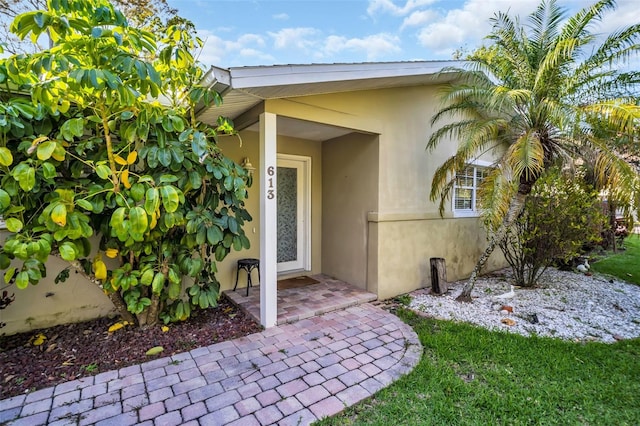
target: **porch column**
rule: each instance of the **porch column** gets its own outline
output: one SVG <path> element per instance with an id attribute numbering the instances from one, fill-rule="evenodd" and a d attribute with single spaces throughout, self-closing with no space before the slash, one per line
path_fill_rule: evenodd
<path id="1" fill-rule="evenodd" d="M 264 112 L 260 116 L 260 258 L 260 271 L 261 275 L 260 290 L 260 324 L 266 328 L 277 325 L 277 205 L 276 201 L 277 191 L 276 185 L 277 179 L 277 147 L 276 114 Z"/>

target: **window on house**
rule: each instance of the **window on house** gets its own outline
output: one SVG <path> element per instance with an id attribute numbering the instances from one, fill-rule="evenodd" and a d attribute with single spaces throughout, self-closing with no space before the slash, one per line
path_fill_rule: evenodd
<path id="1" fill-rule="evenodd" d="M 455 214 L 477 214 L 479 209 L 479 202 L 477 198 L 477 192 L 480 185 L 487 173 L 487 168 L 470 164 L 468 167 L 456 173 L 456 177 L 454 190 L 453 209 Z"/>

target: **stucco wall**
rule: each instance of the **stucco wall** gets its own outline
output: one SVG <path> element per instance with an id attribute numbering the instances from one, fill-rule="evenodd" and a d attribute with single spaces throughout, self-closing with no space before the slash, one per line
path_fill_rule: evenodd
<path id="1" fill-rule="evenodd" d="M 244 205 L 252 216 L 253 221 L 245 223 L 244 229 L 251 246 L 249 250 L 243 250 L 239 252 L 232 250 L 223 262 L 217 262 L 218 272 L 216 276 L 221 286 L 221 291 L 232 288 L 235 283 L 237 260 L 243 258 L 259 258 L 260 245 L 259 240 L 260 232 L 259 201 L 259 135 L 254 132 L 240 132 L 241 141 L 234 137 L 225 137 L 220 139 L 219 146 L 224 154 L 239 164 L 242 164 L 243 159 L 248 157 L 255 169 L 252 186 L 248 189 L 248 197 Z M 246 274 L 241 271 L 239 279 L 239 286 L 246 287 Z M 253 271 L 252 278 L 255 285 L 258 279 L 257 272 Z"/>
<path id="2" fill-rule="evenodd" d="M 81 276 L 72 272 L 67 280 L 63 283 L 55 284 L 54 279 L 62 269 L 68 266 L 67 262 L 51 256 L 47 266 L 47 276 L 37 286 L 29 285 L 25 290 L 19 290 L 13 285 L 5 290 L 15 295 L 15 301 L 5 309 L 0 311 L 0 321 L 6 323 L 6 327 L 0 329 L 0 333 L 9 335 L 29 330 L 43 328 L 64 323 L 80 322 L 107 315 L 114 311 L 114 307 L 106 295 L 97 287 Z M 4 274 L 0 274 L 0 288 L 4 288 Z M 0 233 L 0 238 L 4 241 L 7 233 Z"/>
<path id="3" fill-rule="evenodd" d="M 377 294 L 380 299 L 385 299 L 423 287 L 431 287 L 430 258 L 439 257 L 446 259 L 447 281 L 453 281 L 468 277 L 476 262 L 486 246 L 486 239 L 479 226 L 479 219 L 475 218 L 442 219 L 438 218 L 425 218 L 410 220 L 399 220 L 388 218 L 369 222 L 370 235 L 377 235 L 378 241 L 377 247 L 375 241 L 371 242 L 378 258 Z M 485 270 L 493 270 L 504 266 L 502 254 L 497 251 L 490 257 Z"/>
<path id="4" fill-rule="evenodd" d="M 437 204 L 429 200 L 429 192 L 433 173 L 438 165 L 455 152 L 458 144 L 454 141 L 444 142 L 433 152 L 426 151 L 426 145 L 429 137 L 433 131 L 430 124 L 430 119 L 440 106 L 436 86 L 409 87 L 322 95 L 267 101 L 267 109 L 271 112 L 291 117 L 317 121 L 367 132 L 379 134 L 379 177 L 379 211 L 399 213 L 437 213 Z M 373 164 L 369 167 L 377 167 Z"/>
<path id="5" fill-rule="evenodd" d="M 378 161 L 370 163 L 367 167 L 377 170 L 377 205 L 369 215 L 367 255 L 367 288 L 382 298 L 388 298 L 430 284 L 429 257 L 444 257 L 447 262 L 448 276 L 450 280 L 463 278 L 469 274 L 486 245 L 485 233 L 478 218 L 453 218 L 450 200 L 445 203 L 444 219 L 439 216 L 437 200 L 431 201 L 429 196 L 433 174 L 438 166 L 457 150 L 457 141 L 445 140 L 433 151 L 426 151 L 427 141 L 434 130 L 429 121 L 440 106 L 436 86 L 411 87 L 322 95 L 267 101 L 267 109 L 271 112 L 290 117 L 316 121 L 378 134 Z M 340 228 L 341 233 L 338 237 L 345 241 L 358 241 L 359 235 L 357 228 Z M 324 217 L 324 241 L 333 241 L 332 224 L 336 222 L 330 217 Z M 494 253 L 485 270 L 492 270 L 506 265 L 500 253 Z M 325 255 L 323 272 L 331 270 L 343 271 L 345 267 Z M 331 166 L 325 165 L 325 195 L 329 179 L 327 173 Z M 323 254 L 332 253 L 328 246 L 323 248 Z M 327 163 L 330 153 L 325 148 L 324 156 Z M 487 153 L 481 159 L 490 160 L 492 153 Z M 359 280 L 358 274 L 352 274 L 354 280 Z M 325 213 L 331 214 L 325 206 Z"/>
<path id="6" fill-rule="evenodd" d="M 351 134 L 346 136 L 323 142 L 323 207 L 322 218 L 323 222 L 322 269 L 323 273 L 366 289 L 367 279 L 368 212 L 376 210 L 378 197 L 378 170 L 375 166 L 378 162 L 378 137 L 373 135 Z"/>

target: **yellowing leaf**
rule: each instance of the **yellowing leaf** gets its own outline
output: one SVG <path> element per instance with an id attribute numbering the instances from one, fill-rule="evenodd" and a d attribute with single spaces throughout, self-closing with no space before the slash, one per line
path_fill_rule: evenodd
<path id="1" fill-rule="evenodd" d="M 40 333 L 33 337 L 32 343 L 34 346 L 38 346 L 42 345 L 47 338 L 44 334 Z"/>
<path id="2" fill-rule="evenodd" d="M 132 151 L 132 152 L 128 154 L 126 161 L 127 161 L 128 165 L 131 165 L 135 163 L 137 158 L 137 153 L 136 151 Z"/>
<path id="3" fill-rule="evenodd" d="M 128 165 L 127 161 L 122 157 L 118 155 L 115 155 L 114 159 L 117 164 L 125 166 Z"/>
<path id="4" fill-rule="evenodd" d="M 119 252 L 118 249 L 112 248 L 110 248 L 104 251 L 107 257 L 112 258 L 116 258 Z"/>
<path id="5" fill-rule="evenodd" d="M 111 333 L 116 331 L 124 327 L 126 322 L 118 322 L 109 327 L 108 332 Z"/>
<path id="6" fill-rule="evenodd" d="M 149 229 L 153 229 L 156 227 L 157 223 L 157 216 L 155 212 L 151 215 L 151 221 L 149 227 Z"/>
<path id="7" fill-rule="evenodd" d="M 147 356 L 151 356 L 156 355 L 164 351 L 164 348 L 161 346 L 157 346 L 148 350 L 146 353 Z"/>
<path id="8" fill-rule="evenodd" d="M 59 161 L 64 161 L 66 153 L 66 152 L 63 146 L 59 143 L 57 143 L 55 148 L 51 156 L 52 157 L 56 160 Z"/>
<path id="9" fill-rule="evenodd" d="M 65 113 L 69 110 L 71 103 L 67 100 L 62 100 L 59 107 L 60 112 Z"/>
<path id="10" fill-rule="evenodd" d="M 98 259 L 99 260 L 95 260 L 93 266 L 95 278 L 101 280 L 105 280 L 107 277 L 107 270 L 106 265 L 103 261 Z"/>
<path id="11" fill-rule="evenodd" d="M 64 204 L 60 203 L 59 202 L 52 210 L 51 214 L 51 218 L 53 222 L 60 226 L 65 226 L 66 224 L 67 214 L 67 210 Z"/>
<path id="12" fill-rule="evenodd" d="M 49 139 L 48 136 L 42 136 L 35 138 L 32 143 L 32 145 L 38 145 L 40 143 Z"/>
<path id="13" fill-rule="evenodd" d="M 130 182 L 129 181 L 129 170 L 124 170 L 121 175 L 121 180 L 125 187 L 125 188 L 129 189 L 132 186 Z"/>
<path id="14" fill-rule="evenodd" d="M 167 332 L 169 331 L 169 327 L 167 326 L 162 326 L 161 329 L 163 332 Z"/>
<path id="15" fill-rule="evenodd" d="M 5 166 L 10 166 L 13 162 L 13 156 L 11 152 L 8 148 L 4 147 L 0 147 L 0 165 Z"/>

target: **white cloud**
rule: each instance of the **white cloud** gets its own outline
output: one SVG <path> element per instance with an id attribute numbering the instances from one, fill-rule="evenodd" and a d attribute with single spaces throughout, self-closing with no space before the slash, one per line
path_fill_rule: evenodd
<path id="1" fill-rule="evenodd" d="M 424 25 L 435 20 L 441 16 L 437 11 L 430 9 L 427 10 L 412 12 L 409 16 L 404 19 L 402 24 L 399 30 L 402 30 L 408 27 L 412 27 Z"/>
<path id="2" fill-rule="evenodd" d="M 482 43 L 483 39 L 491 30 L 490 19 L 499 11 L 505 12 L 512 16 L 520 16 L 523 21 L 539 4 L 539 0 L 467 0 L 461 8 L 451 9 L 439 19 L 435 20 L 427 13 L 435 11 L 427 9 L 415 12 L 404 20 L 402 28 L 427 24 L 418 31 L 418 39 L 420 44 L 430 49 L 435 53 L 442 56 L 450 56 L 454 50 L 465 46 L 474 48 Z M 601 24 L 595 30 L 607 34 L 622 27 L 640 22 L 640 11 L 637 0 L 619 0 L 617 9 L 613 13 L 609 13 Z M 566 0 L 559 2 L 560 6 L 567 9 L 567 16 L 571 16 L 586 4 L 581 0 Z M 413 25 L 414 21 L 420 24 Z"/>
<path id="3" fill-rule="evenodd" d="M 349 39 L 341 36 L 329 36 L 325 41 L 322 56 L 334 56 L 344 51 L 357 52 L 363 52 L 366 56 L 368 61 L 376 60 L 384 57 L 388 55 L 401 52 L 400 44 L 400 40 L 397 36 L 385 33 L 381 33 L 361 38 L 353 38 Z"/>
<path id="4" fill-rule="evenodd" d="M 287 20 L 289 19 L 289 15 L 286 13 L 278 13 L 280 14 L 276 14 L 272 15 L 272 18 L 275 20 Z"/>
<path id="5" fill-rule="evenodd" d="M 299 28 L 284 28 L 277 32 L 268 32 L 269 36 L 273 37 L 275 49 L 298 49 L 305 50 L 311 48 L 315 45 L 317 45 L 317 39 L 314 38 L 321 32 L 313 28 L 303 27 Z"/>
<path id="6" fill-rule="evenodd" d="M 271 61 L 273 57 L 264 51 L 266 44 L 264 37 L 257 34 L 244 34 L 234 40 L 226 40 L 211 32 L 206 31 L 199 31 L 198 35 L 205 41 L 205 43 L 199 55 L 199 61 L 206 65 L 219 65 L 223 64 L 232 65 L 243 65 L 246 63 L 236 63 L 236 58 L 241 57 L 243 61 L 247 58 L 253 58 L 265 61 Z"/>
<path id="7" fill-rule="evenodd" d="M 368 15 L 373 15 L 379 12 L 385 13 L 390 13 L 397 16 L 403 16 L 416 9 L 433 3 L 438 0 L 407 0 L 403 6 L 396 5 L 393 0 L 369 0 L 367 11 Z"/>
<path id="8" fill-rule="evenodd" d="M 220 27 L 216 27 L 214 31 L 215 32 L 217 33 L 224 32 L 228 33 L 234 31 L 235 28 L 230 26 L 224 26 Z"/>
<path id="9" fill-rule="evenodd" d="M 603 21 L 598 27 L 597 30 L 606 34 L 608 34 L 612 32 L 628 26 L 640 23 L 640 6 L 636 0 L 621 0 L 617 2 L 618 6 L 615 11 L 609 12 Z"/>
<path id="10" fill-rule="evenodd" d="M 525 16 L 532 12 L 539 3 L 539 0 L 522 0 L 515 2 L 508 0 L 469 0 L 461 8 L 449 10 L 441 19 L 422 28 L 418 33 L 419 43 L 440 55 L 449 55 L 456 49 L 466 45 L 477 46 L 481 44 L 483 38 L 489 33 L 491 26 L 489 20 L 498 11 L 509 11 L 509 15 L 518 15 Z"/>
<path id="11" fill-rule="evenodd" d="M 260 50 L 249 48 L 240 49 L 239 53 L 243 58 L 254 59 L 258 60 L 262 62 L 270 62 L 274 61 L 274 57 L 267 53 Z"/>

